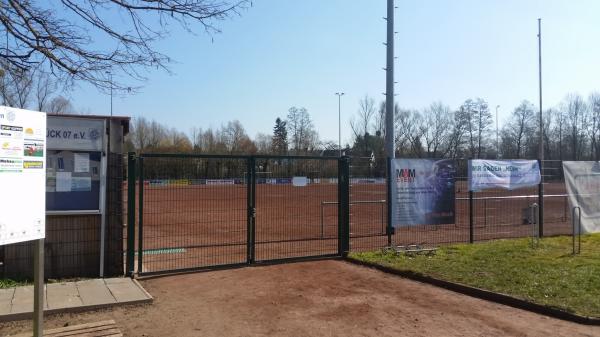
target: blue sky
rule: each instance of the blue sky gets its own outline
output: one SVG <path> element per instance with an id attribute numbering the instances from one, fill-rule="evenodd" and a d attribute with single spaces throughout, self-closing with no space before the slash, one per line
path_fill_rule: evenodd
<path id="1" fill-rule="evenodd" d="M 172 75 L 159 71 L 151 72 L 140 93 L 114 99 L 114 114 L 146 117 L 187 132 L 194 126 L 203 128 L 218 127 L 230 120 L 239 119 L 252 137 L 258 132 L 271 133 L 275 118 L 284 117 L 291 106 L 306 106 L 322 139 L 337 140 L 337 91 L 347 92 L 342 99 L 342 137 L 344 143 L 351 141 L 348 119 L 357 112 L 359 99 L 366 94 L 380 101 L 385 90 L 385 45 L 385 0 L 255 0 L 254 5 L 238 17 L 217 23 L 223 32 L 212 37 L 200 32 L 193 36 L 176 29 L 171 37 L 157 44 L 158 49 L 177 61 L 171 67 Z M 456 109 L 466 98 L 483 97 L 493 107 L 499 105 L 501 123 L 523 98 L 538 103 L 537 70 L 537 18 L 542 17 L 544 108 L 558 104 L 568 92 L 579 92 L 585 96 L 600 88 L 600 28 L 597 17 L 600 12 L 600 0 L 396 0 L 396 23 L 396 100 L 402 107 L 421 109 L 438 99 Z M 92 114 L 109 114 L 109 97 L 83 84 L 69 95 L 75 106 Z"/>

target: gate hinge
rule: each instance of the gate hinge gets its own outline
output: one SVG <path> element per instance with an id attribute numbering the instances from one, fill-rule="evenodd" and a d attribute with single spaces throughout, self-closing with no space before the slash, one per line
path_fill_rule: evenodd
<path id="1" fill-rule="evenodd" d="M 250 211 L 250 215 L 252 218 L 256 218 L 256 208 L 251 208 Z"/>

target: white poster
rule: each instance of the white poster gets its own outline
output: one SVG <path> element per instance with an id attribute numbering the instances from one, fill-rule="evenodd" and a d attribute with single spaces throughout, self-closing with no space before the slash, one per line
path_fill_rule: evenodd
<path id="1" fill-rule="evenodd" d="M 45 144 L 46 114 L 38 112 L 0 106 L 0 245 L 8 244 L 45 238 L 45 199 L 46 177 L 45 164 L 46 148 Z"/>
<path id="2" fill-rule="evenodd" d="M 493 188 L 501 188 L 510 190 L 539 185 L 541 178 L 539 166 L 537 160 L 490 160 L 479 159 L 475 160 L 469 160 L 468 174 L 469 178 L 469 189 L 474 192 Z"/>
<path id="3" fill-rule="evenodd" d="M 308 182 L 308 181 L 307 177 L 297 176 L 296 176 L 292 178 L 292 185 L 298 187 L 302 187 L 307 186 Z"/>
<path id="4" fill-rule="evenodd" d="M 70 172 L 57 172 L 56 175 L 56 189 L 55 187 L 56 192 L 71 192 L 72 182 L 72 173 Z"/>
<path id="5" fill-rule="evenodd" d="M 600 162 L 588 161 L 563 161 L 563 168 L 569 201 L 571 208 L 578 207 L 581 212 L 581 225 L 583 233 L 600 233 Z"/>
<path id="6" fill-rule="evenodd" d="M 88 173 L 89 171 L 90 166 L 89 153 L 74 153 L 74 172 L 77 173 Z"/>

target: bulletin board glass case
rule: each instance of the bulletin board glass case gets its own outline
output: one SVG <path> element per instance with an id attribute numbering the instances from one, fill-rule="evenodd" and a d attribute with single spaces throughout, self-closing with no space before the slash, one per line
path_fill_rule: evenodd
<path id="1" fill-rule="evenodd" d="M 101 152 L 69 151 L 64 150 L 48 150 L 46 159 L 47 163 L 46 186 L 46 211 L 100 211 L 101 163 L 102 157 Z"/>

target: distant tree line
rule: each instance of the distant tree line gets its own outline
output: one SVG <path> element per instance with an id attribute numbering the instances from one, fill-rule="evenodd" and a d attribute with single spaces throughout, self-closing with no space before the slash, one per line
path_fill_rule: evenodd
<path id="1" fill-rule="evenodd" d="M 142 116 L 134 118 L 132 122 L 128 139 L 128 149 L 141 152 L 197 153 L 212 154 L 266 154 L 289 155 L 322 155 L 323 151 L 338 148 L 334 143 L 321 141 L 312 121 L 311 117 L 306 108 L 290 107 L 285 119 L 278 117 L 275 121 L 272 134 L 259 133 L 252 139 L 238 120 L 230 121 L 217 128 L 208 128 L 192 127 L 189 133 L 165 126 L 154 120 L 149 120 Z"/>
<path id="2" fill-rule="evenodd" d="M 526 99 L 513 109 L 509 117 L 499 128 L 497 138 L 494 112 L 490 110 L 489 104 L 482 98 L 466 99 L 462 105 L 454 109 L 440 102 L 434 102 L 429 106 L 420 110 L 395 107 L 394 121 L 396 152 L 396 157 L 435 158 L 537 158 L 539 151 L 539 109 Z M 579 94 L 569 94 L 555 107 L 547 109 L 543 112 L 544 144 L 544 158 L 554 160 L 600 160 L 600 93 L 591 93 L 586 100 Z M 350 123 L 353 134 L 352 152 L 364 156 L 383 154 L 385 103 L 381 103 L 377 110 L 373 99 L 365 96 L 360 102 L 358 111 Z"/>

